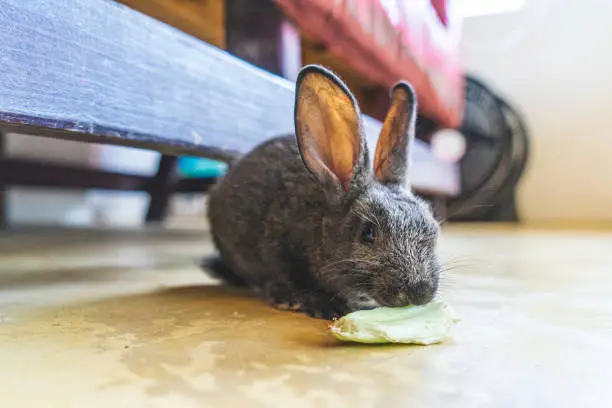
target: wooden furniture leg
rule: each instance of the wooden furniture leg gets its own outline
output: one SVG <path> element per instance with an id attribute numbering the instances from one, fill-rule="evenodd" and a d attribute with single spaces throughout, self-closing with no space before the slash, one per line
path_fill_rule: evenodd
<path id="1" fill-rule="evenodd" d="M 152 181 L 149 193 L 150 195 L 150 202 L 146 216 L 146 222 L 162 222 L 166 216 L 170 199 L 177 186 L 178 179 L 177 176 L 177 171 L 178 157 L 167 155 L 162 155 L 160 159 L 157 173 Z"/>

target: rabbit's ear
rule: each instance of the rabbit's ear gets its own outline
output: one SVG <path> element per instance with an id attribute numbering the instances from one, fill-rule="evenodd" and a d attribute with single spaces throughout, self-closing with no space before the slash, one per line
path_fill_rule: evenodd
<path id="1" fill-rule="evenodd" d="M 399 82 L 391 89 L 391 105 L 382 127 L 376 149 L 374 164 L 374 173 L 377 180 L 383 184 L 403 184 L 408 176 L 410 156 L 410 150 L 414 137 L 417 107 L 416 96 L 412 87 L 407 82 Z"/>
<path id="2" fill-rule="evenodd" d="M 342 196 L 357 185 L 365 181 L 365 173 L 367 169 L 366 145 L 362 133 L 362 127 L 358 105 L 353 96 L 339 78 L 320 66 L 310 65 L 302 69 L 296 82 L 296 96 L 294 117 L 296 134 L 300 153 L 307 168 L 321 184 L 330 198 L 335 199 Z"/>

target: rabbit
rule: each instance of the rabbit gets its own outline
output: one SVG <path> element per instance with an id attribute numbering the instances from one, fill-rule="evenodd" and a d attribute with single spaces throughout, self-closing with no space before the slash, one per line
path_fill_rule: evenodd
<path id="1" fill-rule="evenodd" d="M 214 243 L 219 253 L 216 271 L 231 282 L 244 284 L 263 295 L 274 307 L 303 312 L 315 318 L 334 319 L 353 311 L 384 306 L 394 307 L 427 304 L 435 296 L 442 267 L 436 251 L 440 228 L 428 204 L 412 194 L 408 180 L 410 148 L 414 138 L 416 114 L 416 97 L 412 87 L 401 81 L 391 90 L 391 105 L 379 136 L 372 169 L 358 105 L 348 88 L 336 75 L 321 66 L 309 65 L 302 68 L 297 78 L 294 113 L 295 135 L 277 137 L 265 142 L 235 162 L 210 193 L 207 213 Z"/>

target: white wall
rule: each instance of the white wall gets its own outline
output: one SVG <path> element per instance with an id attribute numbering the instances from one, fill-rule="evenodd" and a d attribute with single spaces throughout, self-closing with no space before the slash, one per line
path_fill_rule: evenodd
<path id="1" fill-rule="evenodd" d="M 533 152 L 530 167 L 521 187 L 519 201 L 524 217 L 531 220 L 612 220 L 612 0 L 527 0 L 524 9 L 518 13 L 468 18 L 463 22 L 463 50 L 466 69 L 478 75 L 520 108 L 526 116 L 532 135 Z"/>

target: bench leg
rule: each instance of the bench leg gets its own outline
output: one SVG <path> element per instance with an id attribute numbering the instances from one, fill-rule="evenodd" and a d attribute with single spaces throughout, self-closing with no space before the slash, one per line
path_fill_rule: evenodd
<path id="1" fill-rule="evenodd" d="M 150 202 L 146 217 L 146 222 L 162 222 L 166 217 L 170 199 L 177 186 L 177 170 L 178 158 L 174 156 L 163 155 L 160 159 L 158 170 L 156 175 L 152 180 L 151 186 L 149 191 L 150 197 Z"/>

